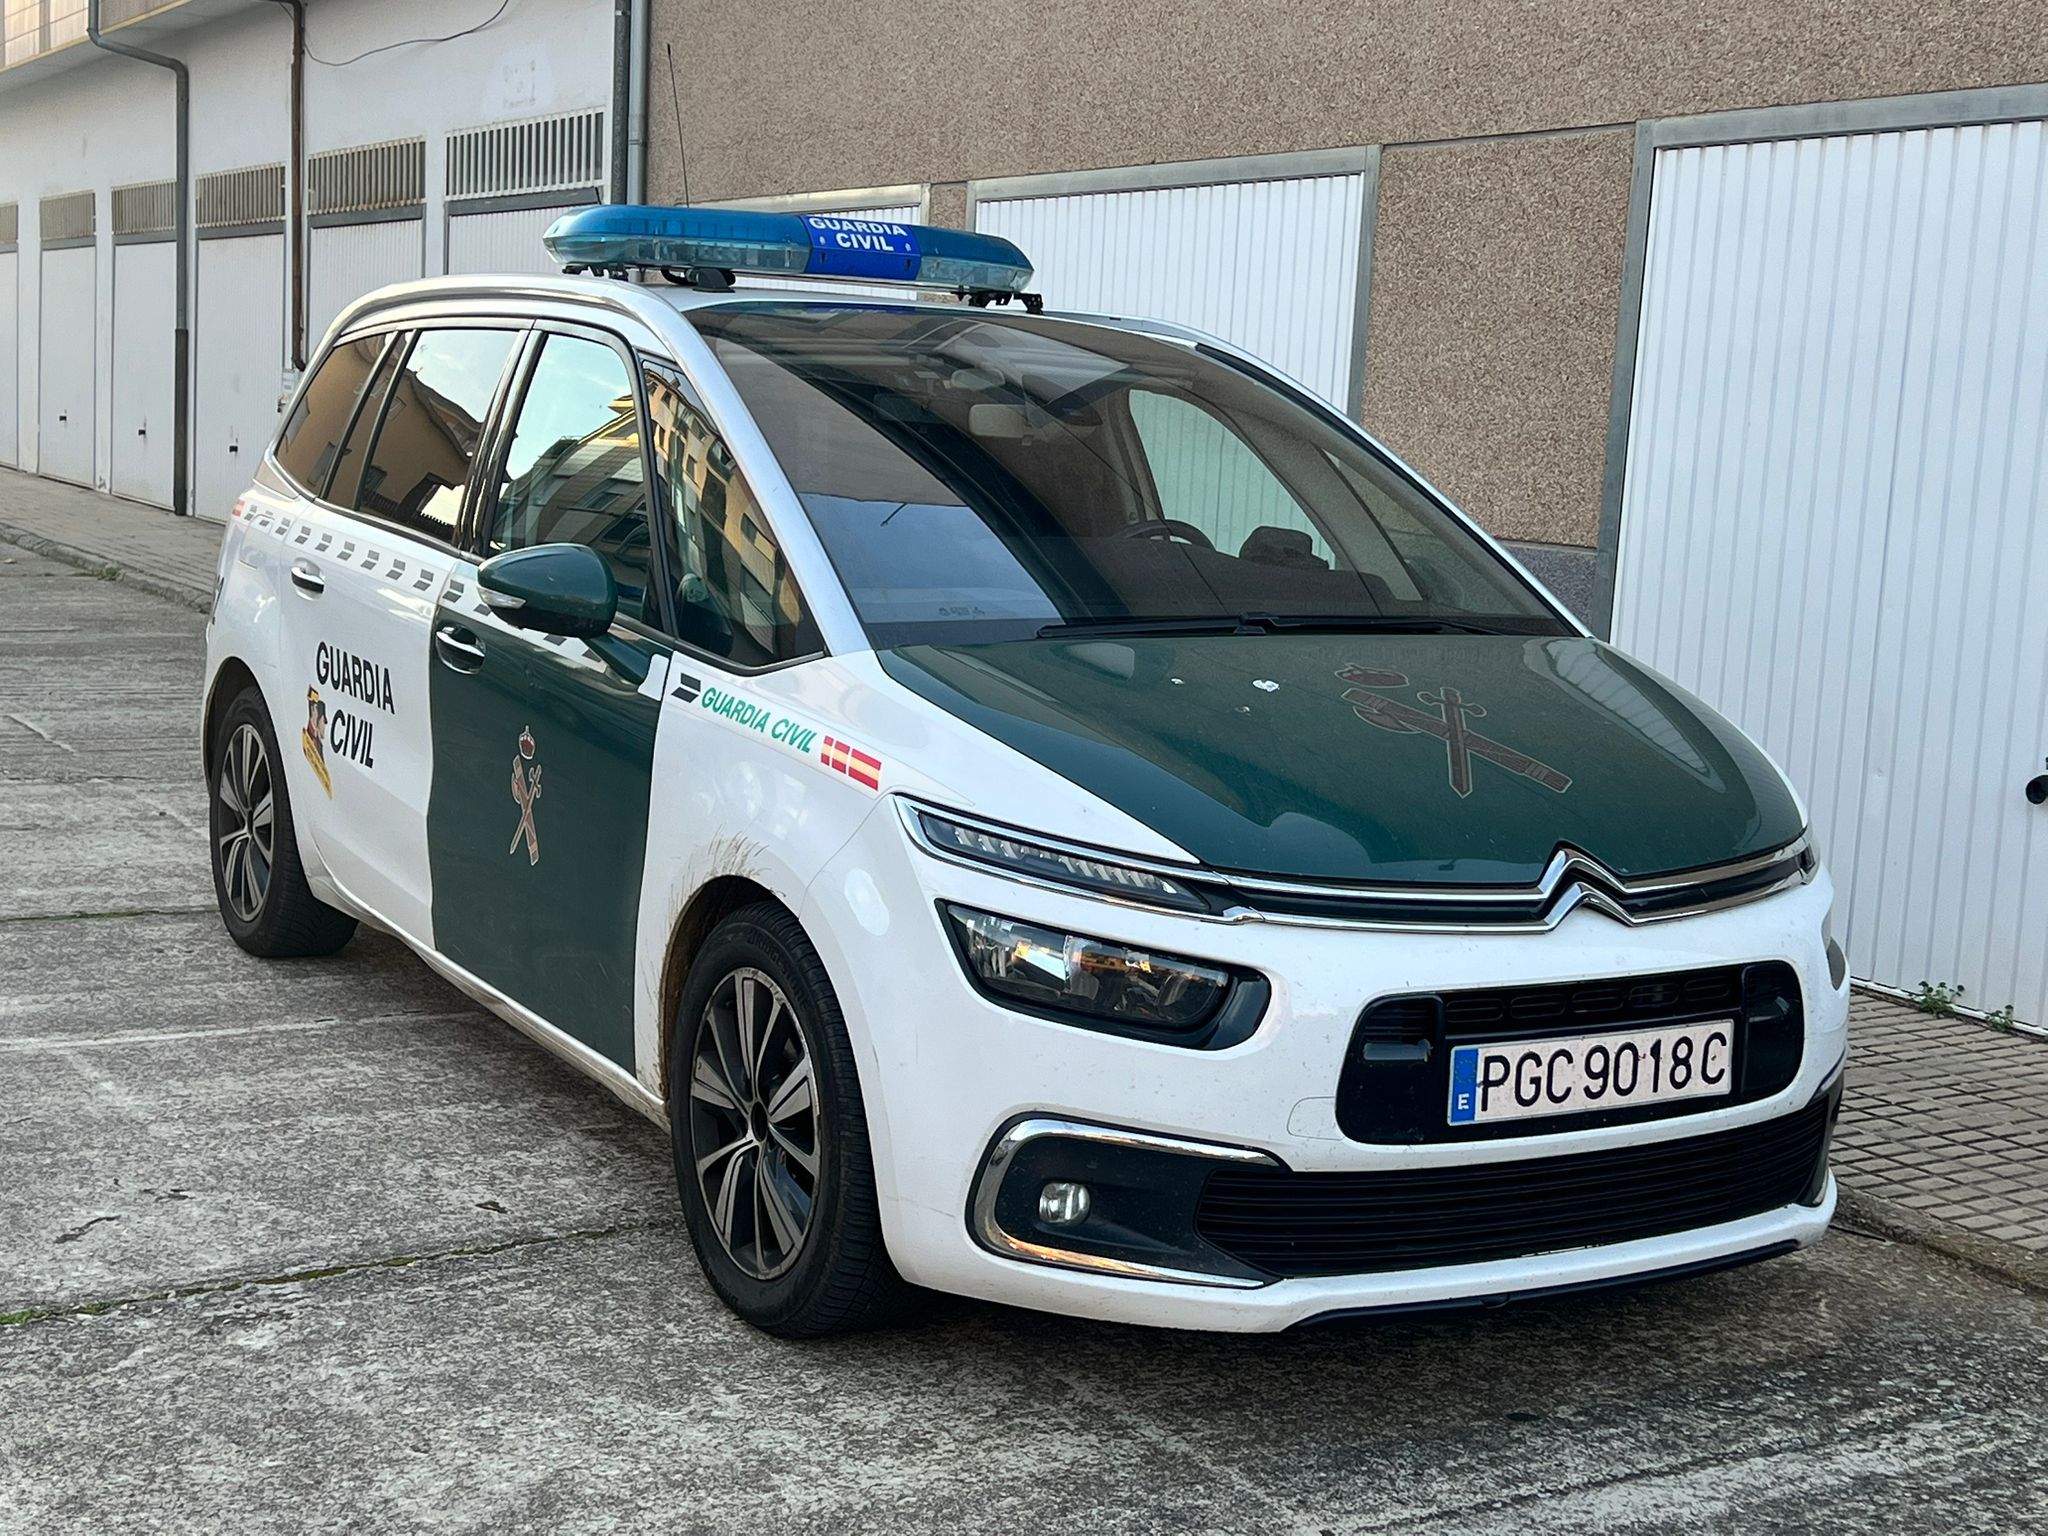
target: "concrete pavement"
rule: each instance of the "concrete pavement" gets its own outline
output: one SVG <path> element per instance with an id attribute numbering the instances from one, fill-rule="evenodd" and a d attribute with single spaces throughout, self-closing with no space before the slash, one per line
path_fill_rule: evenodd
<path id="1" fill-rule="evenodd" d="M 2048 1300 L 1912 1246 L 1842 1231 L 1808 1254 L 1695 1282 L 1485 1314 L 1236 1340 L 1120 1329 L 936 1299 L 912 1328 L 833 1344 L 781 1345 L 736 1324 L 700 1283 L 679 1226 L 662 1134 L 451 991 L 398 945 L 366 935 L 323 962 L 258 963 L 231 946 L 211 909 L 193 723 L 199 678 L 198 617 L 32 554 L 0 549 L 0 1170 L 0 1529 L 119 1531 L 336 1528 L 1266 1532 L 2048 1529 Z"/>

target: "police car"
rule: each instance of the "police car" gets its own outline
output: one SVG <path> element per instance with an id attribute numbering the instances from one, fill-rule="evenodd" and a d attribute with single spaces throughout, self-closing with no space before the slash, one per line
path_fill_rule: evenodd
<path id="1" fill-rule="evenodd" d="M 338 319 L 227 530 L 209 639 L 204 734 L 219 911 L 236 943 L 266 957 L 334 952 L 362 922 L 397 935 L 470 995 L 670 1129 L 687 1226 L 708 1281 L 739 1315 L 777 1335 L 820 1335 L 896 1314 L 919 1286 L 1127 1323 L 1265 1331 L 1344 1314 L 1497 1300 L 1714 1269 L 1816 1241 L 1835 1207 L 1826 1155 L 1845 1062 L 1846 973 L 1802 805 L 1766 755 L 1701 703 L 1593 637 L 1499 547 L 1349 420 L 1228 343 L 1155 320 L 1041 313 L 1024 256 L 1002 239 L 911 224 L 614 206 L 567 216 L 547 236 L 564 277 L 442 278 L 377 291 Z M 858 293 L 782 278 L 854 278 Z"/>

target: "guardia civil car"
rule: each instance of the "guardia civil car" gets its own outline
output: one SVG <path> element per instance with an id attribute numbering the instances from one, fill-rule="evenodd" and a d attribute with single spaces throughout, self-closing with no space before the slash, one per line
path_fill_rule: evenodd
<path id="1" fill-rule="evenodd" d="M 777 1335 L 819 1335 L 894 1315 L 919 1286 L 1123 1322 L 1242 1331 L 1695 1273 L 1789 1251 L 1822 1235 L 1836 1200 L 1826 1160 L 1845 1056 L 1846 972 L 1801 803 L 1765 754 L 1704 705 L 1592 636 L 1501 549 L 1344 416 L 1224 341 L 1148 319 L 1043 313 L 1017 249 L 991 237 L 879 221 L 612 207 L 569 216 L 548 237 L 568 276 L 432 279 L 370 294 L 337 320 L 226 533 L 211 624 L 203 724 L 219 911 L 234 941 L 260 956 L 330 953 L 362 922 L 397 935 L 473 997 L 670 1129 L 687 1224 L 708 1282 L 742 1317 Z M 867 287 L 734 286 L 734 275 L 853 277 Z"/>

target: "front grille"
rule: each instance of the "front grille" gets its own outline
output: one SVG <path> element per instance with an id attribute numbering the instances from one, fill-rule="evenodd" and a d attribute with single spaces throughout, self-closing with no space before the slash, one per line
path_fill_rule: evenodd
<path id="1" fill-rule="evenodd" d="M 1782 1091 L 1796 1076 L 1802 1055 L 1804 1024 L 1799 978 L 1785 962 L 1774 961 L 1690 971 L 1377 998 L 1360 1013 L 1340 1074 L 1335 1107 L 1340 1128 L 1353 1140 L 1384 1145 L 1496 1139 L 1674 1117 L 1759 1100 Z M 1734 1020 L 1734 1089 L 1728 1097 L 1588 1111 L 1532 1122 L 1500 1121 L 1460 1125 L 1448 1124 L 1450 1052 L 1459 1043 L 1500 1043 L 1715 1020 Z"/>
<path id="2" fill-rule="evenodd" d="M 1659 1236 L 1749 1217 L 1815 1197 L 1838 1095 L 1834 1093 L 1789 1116 L 1739 1129 L 1654 1144 L 1510 1162 L 1370 1173 L 1303 1173 L 1271 1168 L 1232 1168 L 1212 1175 L 1195 1214 L 1197 1233 L 1224 1252 L 1275 1277 L 1328 1276 L 1484 1262 Z"/>

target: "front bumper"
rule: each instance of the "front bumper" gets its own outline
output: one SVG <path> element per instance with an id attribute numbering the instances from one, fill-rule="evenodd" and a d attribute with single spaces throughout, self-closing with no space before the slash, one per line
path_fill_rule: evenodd
<path id="1" fill-rule="evenodd" d="M 1812 1104 L 1838 1072 L 1846 1046 L 1847 993 L 1830 985 L 1821 929 L 1831 894 L 1827 877 L 1747 906 L 1632 929 L 1594 911 L 1575 912 L 1547 934 L 1417 933 L 1216 922 L 1143 911 L 936 861 L 916 852 L 883 806 L 811 886 L 803 918 L 833 974 L 858 1054 L 891 1258 L 909 1279 L 934 1288 L 1078 1315 L 1157 1325 L 1247 1331 L 1281 1329 L 1328 1314 L 1501 1297 L 1697 1269 L 1816 1241 L 1833 1214 L 1833 1185 L 1769 1210 L 1589 1246 L 1338 1274 L 1272 1274 L 1255 1264 L 1191 1266 L 1154 1232 L 1134 1231 L 1117 1264 L 1073 1267 L 1009 1205 L 995 1239 L 982 1216 L 996 1207 L 982 1172 L 1007 1129 L 1045 1119 L 1223 1150 L 1229 1157 L 1303 1174 L 1446 1170 L 1642 1147 L 1778 1122 Z M 1640 975 L 1777 959 L 1796 971 L 1805 1000 L 1805 1046 L 1796 1076 L 1769 1098 L 1659 1120 L 1465 1142 L 1371 1143 L 1349 1139 L 1338 1123 L 1336 1091 L 1355 1022 L 1373 997 L 1412 991 Z M 942 901 L 1262 972 L 1273 996 L 1255 1034 L 1227 1050 L 1198 1051 L 1077 1029 L 991 1003 L 968 984 L 937 917 Z"/>

